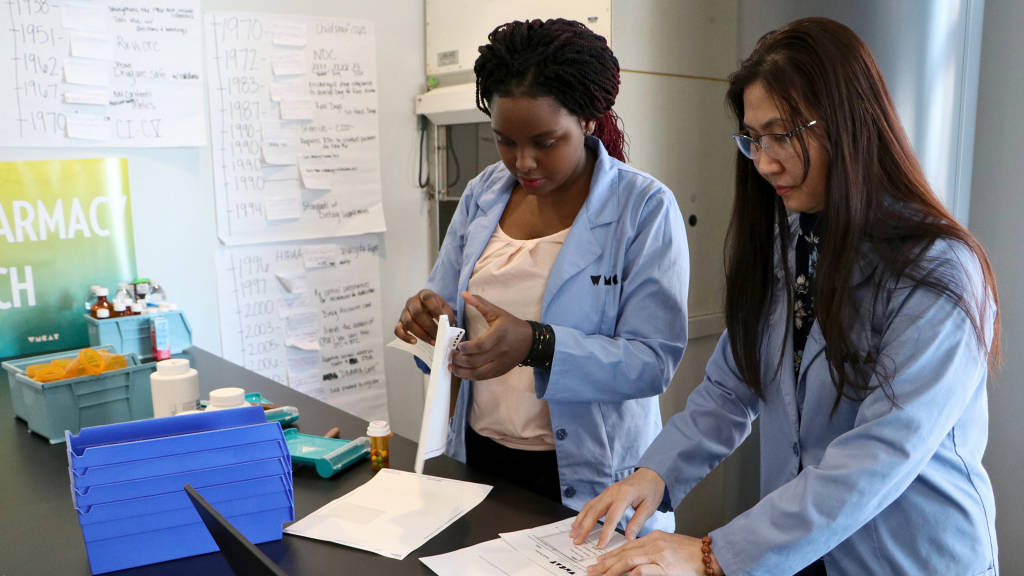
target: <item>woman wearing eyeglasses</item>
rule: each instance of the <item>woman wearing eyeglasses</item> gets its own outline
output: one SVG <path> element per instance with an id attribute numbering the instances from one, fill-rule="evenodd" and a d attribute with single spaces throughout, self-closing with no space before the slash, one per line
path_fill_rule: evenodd
<path id="1" fill-rule="evenodd" d="M 706 377 L 641 458 L 634 475 L 613 485 L 585 506 L 574 523 L 573 536 L 579 542 L 602 516 L 606 521 L 599 544 L 603 546 L 626 509 L 636 510 L 626 529 L 628 543 L 602 556 L 590 574 L 951 574 L 998 574 L 993 492 L 981 459 L 987 440 L 987 372 L 1000 358 L 997 284 L 981 244 L 938 202 L 926 181 L 898 119 L 881 74 L 867 47 L 847 27 L 826 19 L 804 19 L 764 36 L 731 79 L 727 98 L 739 122 L 736 196 L 727 242 L 727 328 L 707 366 Z M 633 540 L 648 516 L 677 506 L 691 488 L 744 440 L 756 418 L 760 425 L 761 499 L 755 506 L 702 538 L 656 532 Z"/>

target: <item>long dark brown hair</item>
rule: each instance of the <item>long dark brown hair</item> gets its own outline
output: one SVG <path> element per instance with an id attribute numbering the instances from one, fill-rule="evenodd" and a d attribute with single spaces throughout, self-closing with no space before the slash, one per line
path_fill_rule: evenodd
<path id="1" fill-rule="evenodd" d="M 826 344 L 826 355 L 837 396 L 833 411 L 843 397 L 856 399 L 883 385 L 892 400 L 890 373 L 875 351 L 858 349 L 853 334 L 859 329 L 850 283 L 865 249 L 880 260 L 872 278 L 875 293 L 899 279 L 932 289 L 953 301 L 969 317 L 979 345 L 987 351 L 990 366 L 998 365 L 1000 328 L 996 280 L 983 247 L 941 204 L 930 188 L 898 118 L 880 70 L 866 45 L 846 26 L 825 18 L 806 18 L 764 35 L 737 71 L 730 76 L 727 99 L 742 131 L 744 114 L 744 89 L 759 82 L 774 100 L 786 124 L 795 127 L 816 120 L 813 137 L 804 132 L 795 137 L 803 152 L 804 178 L 810 168 L 806 138 L 816 137 L 825 149 L 828 164 L 824 210 L 819 214 L 822 236 L 814 290 L 815 313 Z M 761 333 L 772 297 L 776 263 L 785 271 L 788 318 L 792 316 L 792 281 L 787 255 L 790 238 L 788 216 L 782 201 L 748 158 L 737 152 L 735 199 L 726 242 L 726 322 L 734 361 L 750 389 L 764 397 L 761 367 Z M 985 281 L 980 291 L 970 286 L 964 266 L 953 262 L 936 262 L 927 252 L 941 238 L 964 244 L 977 258 Z M 991 306 L 996 306 L 991 345 L 986 344 L 985 324 Z M 780 351 L 776 373 L 783 365 L 785 351 Z"/>
<path id="2" fill-rule="evenodd" d="M 536 20 L 514 21 L 498 26 L 488 36 L 489 44 L 480 47 L 475 66 L 477 107 L 490 117 L 489 103 L 494 95 L 503 96 L 552 97 L 571 114 L 585 121 L 595 121 L 594 136 L 600 139 L 610 156 L 625 161 L 625 136 L 619 125 L 619 119 L 613 109 L 620 83 L 620 71 L 618 62 L 605 39 L 579 22 L 564 19 Z"/>

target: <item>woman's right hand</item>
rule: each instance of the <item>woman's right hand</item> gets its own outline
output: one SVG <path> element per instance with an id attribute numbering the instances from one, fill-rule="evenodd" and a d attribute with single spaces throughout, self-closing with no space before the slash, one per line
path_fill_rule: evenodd
<path id="1" fill-rule="evenodd" d="M 447 302 L 436 293 L 428 289 L 424 289 L 408 299 L 394 330 L 395 335 L 400 339 L 414 345 L 419 338 L 434 346 L 437 329 L 436 320 L 442 314 L 447 315 L 450 323 L 454 324 L 455 318 L 454 312 Z"/>
<path id="2" fill-rule="evenodd" d="M 626 478 L 609 486 L 600 494 L 585 504 L 573 523 L 570 532 L 570 538 L 577 544 L 581 544 L 588 536 L 600 518 L 606 518 L 597 544 L 597 548 L 603 548 L 609 541 L 628 507 L 632 507 L 635 511 L 625 530 L 626 539 L 631 540 L 636 538 L 645 522 L 656 512 L 662 500 L 666 485 L 658 473 L 648 468 L 638 468 L 635 472 Z"/>

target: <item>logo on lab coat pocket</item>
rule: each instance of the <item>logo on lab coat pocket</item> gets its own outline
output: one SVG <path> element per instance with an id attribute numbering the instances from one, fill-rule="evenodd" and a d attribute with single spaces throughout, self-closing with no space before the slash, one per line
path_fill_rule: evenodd
<path id="1" fill-rule="evenodd" d="M 619 281 L 616 273 L 611 276 L 591 275 L 590 278 L 594 286 L 602 285 L 602 281 L 604 286 L 618 285 Z"/>

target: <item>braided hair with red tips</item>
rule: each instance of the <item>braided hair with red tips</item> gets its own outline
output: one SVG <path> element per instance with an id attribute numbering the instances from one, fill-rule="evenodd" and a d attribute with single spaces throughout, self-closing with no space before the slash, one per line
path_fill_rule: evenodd
<path id="1" fill-rule="evenodd" d="M 552 97 L 569 112 L 583 121 L 596 121 L 593 135 L 600 139 L 611 156 L 624 161 L 625 136 L 619 125 L 619 118 L 612 109 L 619 89 L 619 63 L 604 38 L 578 22 L 564 19 L 514 21 L 499 26 L 488 35 L 489 44 L 480 47 L 474 70 L 476 77 L 476 106 L 490 117 L 489 104 L 494 96 Z"/>

